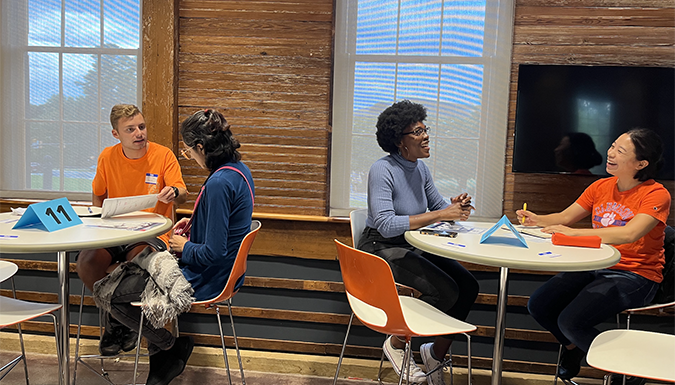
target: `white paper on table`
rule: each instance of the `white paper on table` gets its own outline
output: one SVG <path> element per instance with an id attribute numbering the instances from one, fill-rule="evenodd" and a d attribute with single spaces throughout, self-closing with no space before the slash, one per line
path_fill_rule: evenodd
<path id="1" fill-rule="evenodd" d="M 113 216 L 154 207 L 157 203 L 158 199 L 157 198 L 158 194 L 149 194 L 145 195 L 115 198 L 108 198 L 103 201 L 101 216 L 101 218 L 108 218 Z"/>

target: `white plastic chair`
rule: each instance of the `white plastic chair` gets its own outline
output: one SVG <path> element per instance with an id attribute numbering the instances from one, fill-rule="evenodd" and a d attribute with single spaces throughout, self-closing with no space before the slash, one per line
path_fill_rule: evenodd
<path id="1" fill-rule="evenodd" d="M 10 278 L 12 288 L 13 298 L 0 296 L 0 329 L 12 325 L 16 325 L 18 331 L 21 349 L 21 355 L 12 360 L 7 364 L 0 368 L 0 381 L 17 365 L 19 361 L 23 360 L 26 384 L 29 385 L 29 379 L 22 331 L 20 323 L 40 317 L 48 315 L 52 317 L 56 342 L 56 348 L 57 358 L 59 365 L 59 373 L 63 372 L 62 371 L 58 345 L 59 338 L 56 317 L 53 313 L 61 308 L 61 305 L 38 303 L 20 300 L 16 299 L 16 291 L 13 276 L 18 270 L 17 264 L 0 260 L 0 283 Z"/>
<path id="2" fill-rule="evenodd" d="M 591 366 L 601 370 L 648 379 L 663 381 L 675 382 L 675 335 L 635 330 L 611 330 L 603 332 L 594 339 L 589 349 L 587 360 Z M 604 384 L 609 385 L 611 378 L 611 374 L 607 374 L 604 379 Z"/>
<path id="3" fill-rule="evenodd" d="M 363 231 L 365 229 L 365 225 L 368 213 L 368 209 L 358 209 L 350 212 L 350 223 L 352 239 L 354 248 L 357 248 Z"/>

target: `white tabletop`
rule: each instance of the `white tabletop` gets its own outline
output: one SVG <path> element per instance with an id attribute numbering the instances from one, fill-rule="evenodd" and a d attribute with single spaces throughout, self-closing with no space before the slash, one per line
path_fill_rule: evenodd
<path id="1" fill-rule="evenodd" d="M 131 243 L 155 237 L 168 231 L 172 224 L 171 220 L 161 215 L 140 211 L 105 219 L 94 217 L 82 217 L 83 224 L 51 232 L 41 229 L 34 228 L 24 229 L 11 229 L 20 217 L 7 213 L 0 213 L 0 234 L 19 237 L 0 237 L 0 253 L 29 253 L 67 251 L 73 251 L 109 247 Z M 141 231 L 113 227 L 123 225 L 129 228 L 147 223 L 157 224 L 155 226 Z"/>
<path id="2" fill-rule="evenodd" d="M 675 335 L 635 330 L 609 330 L 598 335 L 592 343 L 587 356 L 588 364 L 598 369 L 616 373 L 663 381 L 675 381 Z"/>
<path id="3" fill-rule="evenodd" d="M 15 264 L 11 262 L 0 260 L 0 282 L 2 282 L 6 280 L 15 275 L 18 270 L 18 266 Z"/>
<path id="4" fill-rule="evenodd" d="M 509 230 L 498 229 L 481 245 L 480 240 L 482 233 L 459 233 L 456 238 L 452 238 L 421 234 L 416 230 L 405 232 L 405 238 L 408 243 L 424 251 L 462 261 L 491 266 L 543 271 L 553 271 L 557 272 L 593 270 L 610 267 L 620 261 L 620 253 L 614 247 L 604 244 L 598 249 L 594 248 L 559 246 L 553 245 L 549 239 L 538 238 L 523 234 L 523 238 L 527 241 L 529 247 L 525 248 Z M 477 222 L 459 222 L 464 228 L 489 229 L 495 223 Z"/>

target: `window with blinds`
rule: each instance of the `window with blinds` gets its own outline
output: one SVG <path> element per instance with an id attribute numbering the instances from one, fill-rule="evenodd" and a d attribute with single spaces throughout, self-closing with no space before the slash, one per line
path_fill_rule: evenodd
<path id="1" fill-rule="evenodd" d="M 2 2 L 2 66 L 2 122 L 0 134 L 2 150 L 2 165 L 0 169 L 0 189 L 3 197 L 21 197 L 48 198 L 66 195 L 72 198 L 91 199 L 91 182 L 96 170 L 97 158 L 103 148 L 118 143 L 111 135 L 109 116 L 111 107 L 118 103 L 138 103 L 140 92 L 139 76 L 140 38 L 140 0 L 14 0 Z"/>
<path id="2" fill-rule="evenodd" d="M 424 1 L 402 0 L 397 1 L 360 0 L 337 2 L 332 156 L 331 173 L 331 215 L 344 215 L 351 209 L 367 206 L 367 174 L 373 162 L 386 154 L 378 147 L 375 137 L 377 115 L 396 101 L 407 99 L 423 104 L 428 110 L 427 126 L 431 127 L 431 157 L 424 161 L 432 171 L 435 183 L 442 195 L 447 198 L 466 192 L 473 196 L 478 217 L 494 217 L 501 216 L 504 160 L 513 13 L 513 1 Z"/>

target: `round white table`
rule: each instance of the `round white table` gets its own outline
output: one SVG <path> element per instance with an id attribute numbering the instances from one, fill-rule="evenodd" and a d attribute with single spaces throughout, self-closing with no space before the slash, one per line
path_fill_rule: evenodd
<path id="1" fill-rule="evenodd" d="M 23 229 L 11 229 L 20 217 L 7 213 L 0 213 L 0 248 L 0 253 L 7 254 L 20 254 L 57 252 L 58 275 L 60 286 L 59 299 L 62 306 L 59 317 L 59 347 L 61 351 L 61 366 L 63 371 L 59 379 L 59 385 L 70 384 L 69 369 L 69 263 L 66 252 L 87 249 L 96 249 L 128 244 L 152 238 L 167 232 L 172 227 L 172 221 L 160 215 L 140 211 L 104 219 L 96 217 L 82 217 L 83 224 L 70 227 L 52 232 L 35 228 Z M 134 227 L 138 230 L 128 230 Z"/>
<path id="2" fill-rule="evenodd" d="M 480 243 L 482 233 L 496 223 L 478 222 L 457 222 L 464 227 L 483 231 L 467 232 L 460 232 L 456 238 L 452 238 L 421 234 L 416 230 L 405 232 L 405 239 L 413 246 L 423 251 L 465 262 L 497 267 L 500 268 L 492 370 L 492 385 L 501 385 L 505 325 L 506 303 L 508 295 L 507 285 L 509 268 L 542 271 L 562 272 L 571 271 L 587 271 L 605 268 L 615 265 L 620 259 L 620 254 L 614 247 L 603 244 L 600 249 L 590 248 L 558 246 L 552 244 L 550 240 L 523 235 L 529 247 L 525 248 L 509 230 L 497 229 L 484 243 Z"/>

